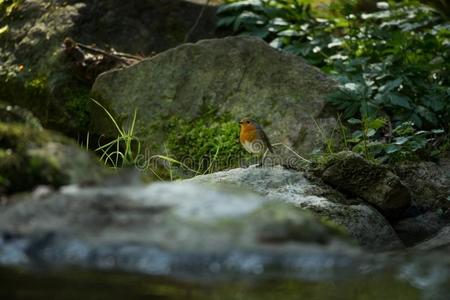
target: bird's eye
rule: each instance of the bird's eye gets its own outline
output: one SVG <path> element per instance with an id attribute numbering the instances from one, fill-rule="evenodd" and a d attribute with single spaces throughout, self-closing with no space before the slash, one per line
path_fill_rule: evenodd
<path id="1" fill-rule="evenodd" d="M 250 124 L 250 121 L 246 121 L 247 124 Z"/>

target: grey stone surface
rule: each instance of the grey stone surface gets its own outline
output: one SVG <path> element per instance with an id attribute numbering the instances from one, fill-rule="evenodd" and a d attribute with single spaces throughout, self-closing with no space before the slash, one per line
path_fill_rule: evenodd
<path id="1" fill-rule="evenodd" d="M 342 204 L 342 195 L 331 191 L 327 188 L 313 183 L 306 178 L 303 173 L 285 169 L 280 166 L 272 168 L 257 168 L 253 166 L 245 169 L 236 169 L 195 177 L 188 181 L 236 186 L 257 192 L 271 199 L 279 199 L 300 208 L 312 211 L 346 228 L 349 233 L 360 245 L 372 250 L 385 250 L 401 248 L 402 244 L 395 232 L 383 216 L 372 207 L 362 204 Z"/>

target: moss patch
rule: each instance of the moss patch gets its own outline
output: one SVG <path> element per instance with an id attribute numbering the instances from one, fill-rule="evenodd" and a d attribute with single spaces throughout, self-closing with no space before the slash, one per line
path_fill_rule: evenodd
<path id="1" fill-rule="evenodd" d="M 172 119 L 169 123 L 169 135 L 167 139 L 167 148 L 170 155 L 183 162 L 190 167 L 201 171 L 217 171 L 237 167 L 243 162 L 247 161 L 252 157 L 242 149 L 239 140 L 239 126 L 237 122 L 226 117 L 218 117 L 212 113 L 207 113 L 204 116 L 193 121 L 187 121 L 180 119 Z"/>

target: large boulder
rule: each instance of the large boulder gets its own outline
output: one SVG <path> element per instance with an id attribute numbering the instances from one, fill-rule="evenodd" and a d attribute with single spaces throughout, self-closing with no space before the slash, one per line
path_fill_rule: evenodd
<path id="1" fill-rule="evenodd" d="M 30 190 L 39 185 L 49 185 L 55 187 L 72 183 L 90 182 L 90 183 L 98 181 L 105 173 L 95 157 L 90 153 L 82 149 L 72 141 L 55 133 L 40 129 L 26 124 L 14 123 L 9 124 L 0 122 L 0 194 L 5 193 L 12 193 Z"/>
<path id="2" fill-rule="evenodd" d="M 245 169 L 236 169 L 199 176 L 187 180 L 193 182 L 239 186 L 257 192 L 271 199 L 279 199 L 306 210 L 310 210 L 327 219 L 344 227 L 355 240 L 362 246 L 372 250 L 386 250 L 402 248 L 402 244 L 395 232 L 383 216 L 375 209 L 362 203 L 350 202 L 340 194 L 325 186 L 307 179 L 303 173 L 285 169 L 279 166 L 272 168 L 258 168 L 253 166 Z"/>
<path id="3" fill-rule="evenodd" d="M 147 55 L 173 47 L 187 41 L 194 41 L 215 36 L 215 6 L 204 7 L 201 3 L 182 0 L 131 0 L 127 1 L 115 0 L 77 0 L 61 1 L 23 0 L 20 1 L 0 1 L 0 30 L 0 100 L 19 105 L 32 111 L 41 121 L 45 127 L 73 135 L 87 129 L 90 111 L 88 106 L 90 83 L 79 80 L 74 74 L 69 61 L 64 55 L 61 47 L 65 37 L 69 36 L 83 44 L 94 44 L 98 47 L 136 54 Z M 201 12 L 203 16 L 195 23 Z"/>
<path id="4" fill-rule="evenodd" d="M 237 121 L 244 117 L 251 116 L 264 126 L 273 143 L 283 143 L 294 148 L 298 152 L 306 154 L 323 143 L 322 134 L 335 125 L 335 119 L 327 114 L 326 96 L 335 90 L 336 84 L 316 68 L 308 65 L 301 58 L 275 50 L 260 39 L 249 37 L 228 37 L 230 38 L 204 40 L 194 44 L 186 44 L 144 60 L 128 68 L 106 72 L 100 75 L 95 82 L 92 89 L 92 96 L 101 102 L 120 119 L 132 118 L 135 108 L 138 112 L 136 133 L 150 150 L 160 153 L 168 136 L 180 128 L 167 126 L 174 119 L 181 119 L 189 123 L 212 114 L 213 118 Z M 110 121 L 95 118 L 90 131 L 98 133 L 112 133 Z M 203 145 L 191 145 L 198 148 Z"/>

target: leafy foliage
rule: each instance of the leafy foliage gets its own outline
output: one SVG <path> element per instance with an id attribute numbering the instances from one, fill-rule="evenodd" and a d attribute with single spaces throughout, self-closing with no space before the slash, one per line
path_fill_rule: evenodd
<path id="1" fill-rule="evenodd" d="M 330 97 L 330 101 L 341 111 L 344 119 L 360 119 L 362 123 L 385 119 L 382 128 L 365 127 L 371 129 L 366 135 L 375 131 L 386 131 L 386 125 L 400 128 L 406 124 L 421 134 L 414 134 L 407 144 L 402 144 L 401 150 L 425 134 L 434 128 L 448 130 L 450 123 L 450 22 L 441 14 L 432 8 L 416 1 L 380 2 L 376 11 L 369 13 L 357 12 L 350 2 L 339 2 L 333 5 L 326 11 L 311 8 L 309 2 L 298 0 L 254 0 L 250 1 L 229 1 L 219 9 L 219 25 L 231 27 L 236 33 L 261 37 L 274 47 L 300 56 L 336 78 L 340 84 L 339 92 Z M 378 143 L 386 143 L 386 138 L 380 133 L 367 137 L 371 139 L 378 139 Z M 388 153 L 397 155 L 401 151 L 392 145 Z M 411 152 L 417 151 L 416 146 L 411 146 Z"/>
<path id="2" fill-rule="evenodd" d="M 389 132 L 383 132 L 386 128 L 386 120 L 381 118 L 373 119 L 365 119 L 361 120 L 352 118 L 347 122 L 355 127 L 349 138 L 345 133 L 344 137 L 347 148 L 355 152 L 363 154 L 366 158 L 371 159 L 375 158 L 383 162 L 392 162 L 406 160 L 415 160 L 423 158 L 433 158 L 439 154 L 439 150 L 432 147 L 439 142 L 443 135 L 444 131 L 439 129 L 429 131 L 421 130 L 419 131 L 415 129 L 413 122 L 410 121 L 402 123 Z"/>

